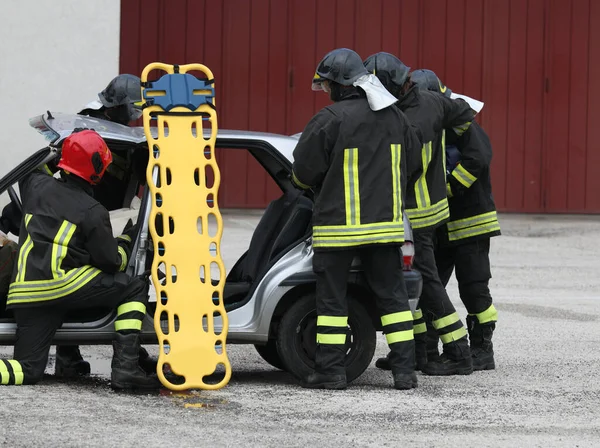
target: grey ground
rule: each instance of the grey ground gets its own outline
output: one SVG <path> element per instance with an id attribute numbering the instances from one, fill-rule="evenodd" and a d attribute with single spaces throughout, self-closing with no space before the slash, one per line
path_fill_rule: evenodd
<path id="1" fill-rule="evenodd" d="M 501 219 L 504 235 L 492 241 L 493 278 L 491 288 L 501 317 L 495 339 L 498 370 L 464 377 L 439 378 L 419 376 L 419 388 L 408 393 L 392 390 L 390 376 L 372 366 L 345 392 L 310 391 L 300 388 L 288 374 L 272 369 L 255 352 L 252 346 L 228 346 L 234 374 L 230 383 L 223 390 L 185 394 L 127 395 L 112 393 L 107 380 L 111 353 L 110 347 L 82 347 L 97 376 L 77 384 L 65 384 L 50 377 L 35 387 L 0 387 L 0 446 L 166 446 L 358 446 L 534 446 L 600 446 L 600 217 L 547 217 L 503 215 Z M 246 248 L 258 214 L 230 213 L 225 216 L 224 250 L 227 267 Z M 453 282 L 448 289 L 461 314 L 465 313 Z M 386 354 L 384 340 L 380 337 L 376 356 Z M 8 347 L 0 347 L 0 355 L 9 355 L 13 351 Z"/>

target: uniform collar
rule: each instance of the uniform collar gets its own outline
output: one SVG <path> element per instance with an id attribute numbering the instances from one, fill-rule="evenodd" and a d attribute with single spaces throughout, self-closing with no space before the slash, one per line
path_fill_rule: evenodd
<path id="1" fill-rule="evenodd" d="M 67 174 L 61 171 L 61 178 L 65 183 L 68 187 L 75 188 L 82 190 L 89 195 L 93 197 L 94 195 L 94 191 L 91 185 L 87 182 L 79 177 L 72 174 Z"/>
<path id="2" fill-rule="evenodd" d="M 413 85 L 405 94 L 400 97 L 399 101 L 399 105 L 401 108 L 412 107 L 418 106 L 420 99 L 420 93 L 419 89 L 417 85 Z"/>

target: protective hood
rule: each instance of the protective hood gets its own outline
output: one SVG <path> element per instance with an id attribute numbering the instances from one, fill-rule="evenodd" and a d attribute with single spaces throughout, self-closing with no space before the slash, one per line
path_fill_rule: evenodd
<path id="1" fill-rule="evenodd" d="M 451 99 L 462 99 L 468 103 L 473 110 L 477 113 L 478 113 L 483 109 L 484 103 L 475 99 L 472 98 L 465 95 L 459 94 L 452 92 L 450 96 Z"/>
<path id="2" fill-rule="evenodd" d="M 87 104 L 79 113 L 87 109 L 98 110 L 102 108 L 103 106 L 103 104 L 98 100 L 93 100 L 93 101 Z"/>
<path id="3" fill-rule="evenodd" d="M 391 94 L 383 85 L 379 79 L 373 73 L 359 77 L 353 84 L 354 86 L 359 87 L 365 91 L 370 108 L 374 111 L 382 110 L 392 105 L 399 100 Z"/>

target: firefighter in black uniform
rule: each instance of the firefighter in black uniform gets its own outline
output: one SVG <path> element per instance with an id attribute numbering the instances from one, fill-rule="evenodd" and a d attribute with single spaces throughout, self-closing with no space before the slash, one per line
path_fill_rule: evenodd
<path id="1" fill-rule="evenodd" d="M 160 386 L 156 376 L 149 376 L 138 366 L 139 336 L 146 308 L 148 281 L 142 277 L 132 278 L 122 272 L 127 267 L 131 238 L 136 228 L 117 238 L 113 238 L 108 211 L 92 197 L 92 186 L 100 180 L 112 160 L 112 155 L 103 139 L 95 131 L 83 130 L 68 137 L 63 143 L 62 156 L 57 166 L 61 170 L 61 179 L 56 179 L 38 170 L 20 182 L 24 216 L 19 234 L 19 254 L 8 296 L 7 308 L 14 310 L 17 329 L 14 359 L 0 359 L 1 384 L 35 384 L 42 378 L 47 362 L 49 349 L 56 330 L 61 327 L 66 313 L 71 310 L 99 307 L 113 307 L 117 309 L 111 382 L 114 389 L 155 388 Z"/>
<path id="2" fill-rule="evenodd" d="M 447 172 L 450 219 L 447 224 L 437 229 L 436 260 L 441 280 L 446 286 L 454 270 L 457 279 L 460 297 L 468 312 L 467 321 L 474 370 L 490 370 L 495 368 L 492 338 L 497 319 L 497 312 L 493 304 L 488 285 L 491 274 L 489 255 L 490 238 L 501 234 L 493 198 L 490 174 L 490 166 L 492 158 L 492 147 L 486 132 L 474 121 L 467 131 L 460 138 L 451 130 L 446 130 Z M 413 72 L 412 78 L 421 88 L 439 92 L 449 97 L 452 92 L 439 79 L 433 71 L 421 69 Z M 438 338 L 434 328 L 429 330 L 432 336 L 428 353 L 436 354 L 438 349 Z"/>
<path id="3" fill-rule="evenodd" d="M 405 116 L 393 105 L 396 101 L 364 67 L 358 54 L 348 49 L 338 49 L 327 54 L 317 67 L 312 89 L 326 91 L 334 103 L 318 112 L 306 126 L 294 152 L 293 182 L 303 189 L 313 188 L 316 194 L 313 221 L 313 266 L 317 279 L 317 344 L 315 370 L 302 386 L 310 388 L 344 389 L 346 385 L 345 357 L 348 319 L 347 279 L 353 258 L 357 255 L 361 257 L 368 282 L 378 301 L 382 324 L 391 350 L 390 361 L 395 388 L 404 390 L 418 387 L 414 369 L 414 345 L 411 314 L 402 269 L 401 245 L 404 241 L 403 212 L 403 193 L 406 182 L 406 152 L 420 145 Z M 386 107 L 378 107 L 373 98 L 378 95 L 390 97 Z"/>
<path id="4" fill-rule="evenodd" d="M 78 114 L 101 119 L 125 125 L 141 117 L 142 112 L 141 105 L 142 101 L 141 92 L 140 78 L 130 74 L 121 74 L 112 79 L 106 87 L 98 95 L 99 100 L 91 101 Z M 67 378 L 90 374 L 90 364 L 83 359 L 78 346 L 72 345 L 57 346 L 56 354 L 55 371 L 56 376 Z M 105 182 L 95 186 L 94 197 L 104 204 L 110 204 L 120 197 L 120 193 L 125 187 L 124 181 L 113 178 L 111 182 Z M 156 371 L 156 359 L 151 358 L 145 348 L 140 349 L 140 365 L 149 373 Z M 113 153 L 113 162 L 103 177 L 122 176 L 124 161 Z M 144 172 L 147 158 L 135 158 L 145 165 L 137 169 Z M 118 168 L 113 171 L 114 166 Z"/>
<path id="5" fill-rule="evenodd" d="M 367 69 L 378 77 L 386 88 L 399 99 L 398 104 L 416 130 L 422 144 L 421 148 L 412 156 L 419 159 L 420 167 L 410 179 L 407 187 L 406 212 L 412 225 L 415 248 L 414 267 L 421 272 L 423 279 L 423 288 L 420 300 L 420 308 L 428 315 L 443 342 L 444 354 L 438 359 L 427 361 L 427 341 L 425 320 L 421 310 L 417 310 L 414 317 L 417 368 L 430 375 L 471 374 L 473 369 L 466 330 L 447 294 L 438 274 L 434 253 L 434 231 L 449 219 L 449 208 L 446 196 L 444 130 L 450 127 L 462 134 L 469 126 L 474 117 L 474 112 L 464 100 L 455 101 L 429 91 L 420 91 L 410 78 L 409 68 L 396 57 L 388 53 L 381 52 L 370 56 L 364 63 Z M 389 359 L 381 358 L 375 364 L 381 368 L 389 368 Z"/>

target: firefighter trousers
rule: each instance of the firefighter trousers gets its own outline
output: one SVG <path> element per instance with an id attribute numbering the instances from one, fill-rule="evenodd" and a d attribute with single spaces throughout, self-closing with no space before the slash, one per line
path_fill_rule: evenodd
<path id="1" fill-rule="evenodd" d="M 427 321 L 432 323 L 444 345 L 452 343 L 466 337 L 467 332 L 454 307 L 439 276 L 435 258 L 434 245 L 435 230 L 424 230 L 413 233 L 415 256 L 413 266 L 422 274 L 423 286 L 419 304 L 422 314 L 417 311 L 415 318 L 415 325 L 419 330 L 419 334 L 415 333 L 416 337 L 425 337 L 426 329 L 423 323 Z"/>
<path id="2" fill-rule="evenodd" d="M 378 245 L 329 251 L 315 251 L 313 259 L 313 268 L 316 275 L 317 339 L 317 347 L 315 361 L 315 370 L 323 374 L 334 375 L 345 374 L 346 339 L 348 330 L 349 307 L 347 296 L 347 283 L 350 269 L 355 256 L 360 257 L 366 280 L 375 298 L 380 315 L 384 332 L 391 351 L 389 359 L 393 373 L 410 373 L 414 371 L 414 343 L 412 323 L 412 314 L 409 307 L 408 296 L 403 274 L 403 264 L 400 245 Z"/>
<path id="3" fill-rule="evenodd" d="M 440 278 L 444 286 L 448 283 L 453 271 L 455 271 L 460 297 L 469 315 L 477 317 L 478 322 L 482 324 L 497 321 L 497 313 L 492 303 L 492 297 L 490 293 L 488 284 L 491 277 L 491 272 L 489 256 L 490 238 L 482 238 L 474 240 L 469 240 L 453 246 L 436 247 L 435 258 Z"/>
<path id="4" fill-rule="evenodd" d="M 101 273 L 92 281 L 79 290 L 61 299 L 55 303 L 34 307 L 23 307 L 13 308 L 17 327 L 16 340 L 13 359 L 0 359 L 0 384 L 6 385 L 35 384 L 42 379 L 47 363 L 50 346 L 57 330 L 61 327 L 68 312 L 74 310 L 97 308 L 117 309 L 117 317 L 115 323 L 115 330 L 124 334 L 139 332 L 145 315 L 148 292 L 148 282 L 140 277 L 130 277 L 124 273 L 110 274 Z"/>

